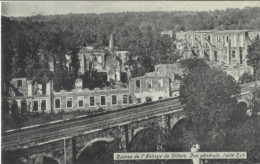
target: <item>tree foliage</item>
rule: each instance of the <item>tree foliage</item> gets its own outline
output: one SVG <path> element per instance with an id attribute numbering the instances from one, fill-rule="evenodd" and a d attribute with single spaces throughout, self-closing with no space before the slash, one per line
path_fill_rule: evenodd
<path id="1" fill-rule="evenodd" d="M 254 125 L 254 120 L 247 118 L 245 109 L 239 109 L 237 103 L 236 97 L 240 92 L 240 88 L 233 78 L 222 71 L 211 68 L 204 62 L 200 59 L 185 59 L 188 61 L 183 61 L 182 64 L 185 70 L 185 73 L 181 82 L 180 93 L 182 103 L 186 104 L 185 109 L 188 115 L 190 124 L 185 132 L 182 143 L 187 150 L 195 143 L 199 143 L 201 147 L 202 151 L 248 151 L 249 155 L 249 159 L 255 158 L 254 154 L 256 149 L 252 150 L 257 144 L 255 134 L 257 129 Z M 199 63 L 197 68 L 194 63 Z"/>
<path id="2" fill-rule="evenodd" d="M 228 9 L 221 11 L 218 10 L 210 12 L 152 12 L 146 13 L 142 12 L 132 13 L 122 13 L 118 14 L 114 13 L 104 14 L 73 14 L 63 15 L 43 16 L 39 15 L 30 17 L 20 18 L 10 18 L 2 16 L 2 31 L 3 37 L 2 48 L 3 78 L 22 77 L 26 77 L 30 78 L 36 75 L 42 75 L 42 71 L 43 67 L 39 57 L 39 52 L 47 56 L 46 60 L 52 57 L 61 63 L 64 59 L 64 55 L 87 44 L 97 47 L 107 46 L 109 41 L 109 35 L 113 32 L 115 35 L 115 44 L 121 50 L 127 50 L 131 52 L 133 61 L 131 65 L 133 69 L 133 77 L 145 74 L 145 72 L 152 71 L 154 65 L 159 64 L 171 63 L 175 62 L 178 55 L 172 47 L 172 39 L 168 36 L 160 36 L 160 32 L 164 30 L 172 30 L 176 31 L 185 30 L 201 30 L 224 29 L 259 29 L 260 20 L 258 16 L 260 13 L 260 9 L 256 7 L 255 8 L 233 9 Z M 49 74 L 44 77 L 53 78 Z"/>
<path id="3" fill-rule="evenodd" d="M 255 78 L 260 79 L 260 40 L 259 35 L 258 35 L 253 43 L 249 46 L 248 50 L 248 54 L 247 56 L 248 60 L 248 64 L 254 68 L 254 72 Z"/>

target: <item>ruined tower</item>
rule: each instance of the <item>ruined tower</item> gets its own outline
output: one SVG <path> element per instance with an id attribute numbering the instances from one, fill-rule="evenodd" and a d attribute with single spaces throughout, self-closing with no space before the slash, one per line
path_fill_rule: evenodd
<path id="1" fill-rule="evenodd" d="M 113 32 L 110 36 L 109 45 L 109 49 L 112 50 L 114 46 L 113 39 Z"/>

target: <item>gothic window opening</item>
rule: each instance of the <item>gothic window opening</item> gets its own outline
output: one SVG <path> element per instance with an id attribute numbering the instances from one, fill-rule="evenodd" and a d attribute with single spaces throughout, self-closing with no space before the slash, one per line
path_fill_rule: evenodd
<path id="1" fill-rule="evenodd" d="M 240 46 L 239 50 L 240 60 L 240 64 L 243 64 L 243 57 L 242 52 L 242 48 Z"/>
<path id="2" fill-rule="evenodd" d="M 243 58 L 242 54 L 240 54 L 240 64 L 244 64 L 243 63 L 242 57 Z"/>
<path id="3" fill-rule="evenodd" d="M 232 58 L 235 58 L 236 57 L 235 52 L 236 51 L 232 51 Z"/>
<path id="4" fill-rule="evenodd" d="M 217 58 L 218 54 L 217 56 L 217 51 L 214 51 L 215 62 L 216 61 L 218 61 L 218 56 Z"/>

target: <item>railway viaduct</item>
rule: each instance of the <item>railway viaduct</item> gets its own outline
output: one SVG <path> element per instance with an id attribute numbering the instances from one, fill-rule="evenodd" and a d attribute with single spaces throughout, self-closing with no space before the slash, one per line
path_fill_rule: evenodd
<path id="1" fill-rule="evenodd" d="M 90 116 L 85 116 L 71 120 L 59 121 L 32 127 L 28 127 L 6 132 L 2 134 L 2 151 L 5 153 L 14 153 L 19 160 L 23 163 L 30 164 L 43 164 L 43 157 L 53 158 L 58 164 L 73 164 L 85 149 L 95 143 L 100 141 L 111 142 L 117 142 L 120 152 L 128 151 L 129 145 L 134 137 L 143 130 L 150 128 L 154 128 L 154 124 L 161 128 L 162 132 L 173 129 L 175 125 L 182 121 L 186 118 L 185 112 L 178 98 L 168 99 L 134 106 L 121 109 L 103 114 L 98 114 Z M 252 90 L 259 82 L 257 83 L 251 83 L 241 86 L 242 90 L 240 95 L 238 97 L 238 101 L 246 104 L 248 108 L 250 104 L 249 100 L 252 99 Z"/>
<path id="2" fill-rule="evenodd" d="M 12 152 L 17 156 L 22 163 L 33 164 L 39 163 L 39 164 L 43 163 L 43 158 L 48 157 L 55 160 L 60 164 L 70 164 L 74 163 L 81 153 L 86 148 L 96 142 L 101 141 L 112 142 L 117 142 L 119 149 L 123 152 L 128 150 L 128 147 L 131 141 L 137 133 L 148 128 L 154 128 L 154 123 L 164 131 L 172 129 L 177 122 L 186 118 L 183 108 L 178 99 L 169 99 L 131 107 L 119 110 L 119 111 L 102 114 L 90 117 L 88 116 L 71 120 L 56 123 L 49 125 L 45 125 L 11 131 L 3 134 L 2 143 L 2 150 L 7 153 Z"/>
<path id="3" fill-rule="evenodd" d="M 241 94 L 237 96 L 238 103 L 243 103 L 248 107 L 250 107 L 252 104 L 253 103 L 252 100 L 254 96 L 253 92 L 252 92 L 255 87 L 259 87 L 260 85 L 260 81 L 255 81 L 257 82 L 253 82 L 240 85 L 241 87 Z"/>

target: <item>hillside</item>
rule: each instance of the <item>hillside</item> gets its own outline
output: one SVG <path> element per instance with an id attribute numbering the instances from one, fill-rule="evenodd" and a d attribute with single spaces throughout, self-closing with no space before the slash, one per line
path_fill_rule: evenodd
<path id="1" fill-rule="evenodd" d="M 233 9 L 229 9 L 221 11 L 217 10 L 208 12 L 185 12 L 181 11 L 171 12 L 133 12 L 117 13 L 95 14 L 75 14 L 61 15 L 43 16 L 39 15 L 30 17 L 24 17 L 14 18 L 2 17 L 2 48 L 3 78 L 20 77 L 25 77 L 32 78 L 35 76 L 47 76 L 45 67 L 46 63 L 40 63 L 38 54 L 40 52 L 45 55 L 46 60 L 51 56 L 61 61 L 68 52 L 74 52 L 74 56 L 78 49 L 86 44 L 98 47 L 108 46 L 109 35 L 113 32 L 115 37 L 115 43 L 120 49 L 132 51 L 133 56 L 140 57 L 139 63 L 143 66 L 141 74 L 147 71 L 151 71 L 154 64 L 163 63 L 167 63 L 174 50 L 171 50 L 170 39 L 166 37 L 160 38 L 160 32 L 164 30 L 184 31 L 191 30 L 211 30 L 216 29 L 220 30 L 239 29 L 260 29 L 260 8 L 256 8 Z M 169 60 L 174 61 L 175 59 Z"/>

